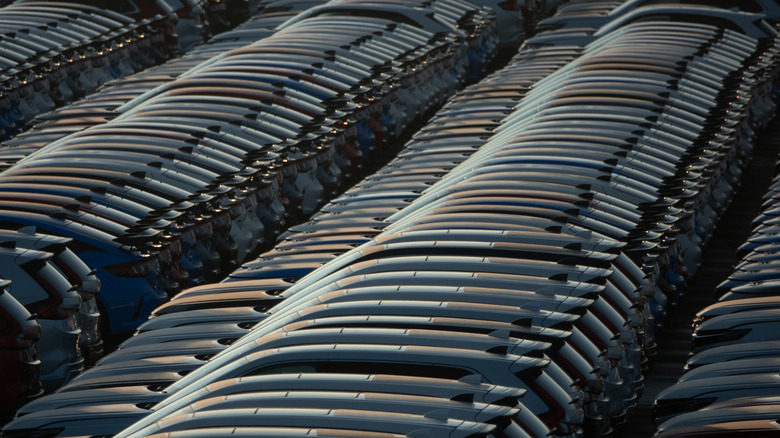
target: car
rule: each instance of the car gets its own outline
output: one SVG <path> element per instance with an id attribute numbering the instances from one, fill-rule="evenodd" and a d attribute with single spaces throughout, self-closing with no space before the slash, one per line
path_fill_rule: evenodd
<path id="1" fill-rule="evenodd" d="M 679 378 L 677 382 L 684 382 L 704 378 L 724 376 L 735 376 L 751 374 L 759 374 L 767 372 L 771 372 L 776 368 L 771 368 L 776 365 L 777 359 L 765 357 L 761 358 L 757 357 L 753 358 L 737 359 L 718 364 L 712 364 L 704 365 L 688 371 Z"/>
<path id="2" fill-rule="evenodd" d="M 777 422 L 770 420 L 761 419 L 759 420 L 739 420 L 731 422 L 726 421 L 713 424 L 709 424 L 686 427 L 686 426 L 676 428 L 667 432 L 658 433 L 657 437 L 698 437 L 702 436 L 715 437 L 727 437 L 742 434 L 758 437 L 768 437 L 773 435 L 777 429 Z"/>
<path id="3" fill-rule="evenodd" d="M 85 359 L 85 365 L 92 365 L 103 353 L 103 341 L 100 329 L 100 316 L 97 306 L 96 296 L 100 291 L 100 281 L 92 270 L 67 247 L 71 240 L 49 235 L 37 233 L 34 227 L 11 231 L 0 230 L 0 241 L 12 242 L 21 247 L 53 253 L 52 263 L 55 268 L 66 277 L 71 284 L 77 286 L 82 299 L 81 305 L 76 317 L 81 334 L 79 338 L 79 347 Z"/>
<path id="4" fill-rule="evenodd" d="M 231 394 L 240 385 L 245 393 L 265 392 L 283 388 L 295 389 L 317 388 L 323 391 L 336 390 L 350 390 L 358 385 L 373 393 L 423 394 L 438 397 L 454 398 L 458 394 L 473 394 L 475 403 L 501 403 L 510 404 L 512 399 L 523 395 L 521 391 L 511 388 L 485 384 L 469 376 L 460 380 L 400 376 L 379 374 L 371 376 L 356 374 L 344 374 L 310 373 L 306 374 L 279 374 L 270 379 L 266 376 L 254 376 L 241 379 L 227 380 L 210 385 L 211 391 L 216 391 L 216 394 Z M 546 429 L 534 416 L 520 415 L 529 429 L 538 432 Z M 196 393 L 189 398 L 190 402 L 198 400 L 204 394 Z"/>
<path id="5" fill-rule="evenodd" d="M 41 336 L 37 343 L 40 349 L 41 367 L 41 382 L 44 390 L 49 391 L 60 386 L 82 371 L 84 366 L 84 358 L 78 347 L 80 332 L 75 315 L 79 311 L 82 299 L 77 290 L 50 262 L 53 254 L 34 250 L 18 248 L 15 241 L 7 241 L 0 251 L 0 255 L 4 260 L 0 269 L 0 277 L 12 280 L 14 284 L 5 286 L 6 291 L 12 295 L 32 313 L 36 315 L 41 328 Z"/>
<path id="6" fill-rule="evenodd" d="M 99 308 L 111 333 L 119 333 L 133 330 L 141 321 L 137 320 L 144 308 L 148 306 L 147 314 L 154 308 L 168 300 L 167 295 L 156 278 L 160 275 L 156 253 L 128 251 L 132 247 L 115 241 L 115 236 L 83 224 L 63 218 L 53 217 L 41 213 L 4 211 L 0 216 L 0 223 L 4 229 L 17 229 L 27 226 L 34 226 L 40 231 L 75 239 L 70 249 L 89 266 L 95 267 L 103 289 L 112 291 L 98 295 Z M 134 312 L 127 312 L 122 303 L 133 308 Z M 125 311 L 118 311 L 124 307 Z"/>
<path id="7" fill-rule="evenodd" d="M 36 354 L 35 344 L 41 335 L 41 326 L 37 321 L 6 289 L 10 284 L 10 280 L 1 280 L 0 285 L 0 312 L 2 316 L 2 347 L 0 353 L 3 357 L 2 364 L 2 369 L 4 377 L 8 383 L 4 385 L 0 402 L 0 411 L 6 416 L 12 415 L 14 411 L 24 403 L 41 395 L 40 369 L 41 363 Z"/>
<path id="8" fill-rule="evenodd" d="M 706 320 L 698 325 L 692 336 L 692 351 L 695 353 L 712 347 L 737 343 L 744 343 L 758 341 L 772 340 L 771 332 L 765 332 L 773 326 L 775 310 L 770 308 L 766 309 L 760 308 L 756 309 L 716 316 Z"/>
<path id="9" fill-rule="evenodd" d="M 294 360 L 296 348 L 291 348 L 283 349 L 285 348 L 276 350 L 278 354 L 274 354 L 277 360 L 275 362 L 282 366 L 288 366 L 296 363 L 301 364 L 309 363 L 313 365 L 316 362 L 311 362 L 307 359 L 302 363 Z M 317 357 L 322 357 L 317 354 L 315 356 L 315 351 L 321 350 L 315 345 L 314 345 L 303 348 L 299 348 L 300 350 L 305 351 L 306 356 L 310 359 Z M 375 351 L 378 354 L 383 354 L 380 352 L 384 350 L 384 348 L 379 346 L 373 347 L 368 351 L 365 346 L 361 346 L 361 350 L 363 351 L 363 357 L 366 358 L 366 353 Z M 260 366 L 262 362 L 255 362 L 255 366 L 250 366 L 250 368 L 258 368 L 258 370 L 250 374 L 258 375 L 265 374 L 264 368 Z M 350 360 L 346 349 L 338 353 L 341 362 L 342 361 Z M 156 412 L 154 416 L 147 419 L 154 421 L 153 417 L 154 417 L 159 416 L 169 409 L 161 409 Z M 403 359 L 396 354 L 390 357 L 394 357 L 393 362 Z M 138 424 L 133 427 L 137 429 L 142 429 L 144 425 Z M 265 368 L 269 370 L 273 369 L 273 365 L 270 363 Z M 412 346 L 406 351 L 413 355 L 417 353 L 412 353 Z M 247 373 L 237 369 L 235 371 L 242 375 Z M 168 404 L 173 401 L 172 397 L 167 399 Z M 123 433 L 132 433 L 133 429 L 127 430 Z M 283 355 L 285 359 L 284 362 L 279 362 Z M 431 348 L 427 348 L 428 352 L 432 352 Z M 286 355 L 288 349 L 291 356 Z M 513 381 L 519 380 L 514 376 Z M 294 361 L 288 361 L 287 357 L 288 357 Z M 223 374 L 223 377 L 230 377 L 228 376 Z M 263 355 L 266 353 L 257 353 Z M 445 360 L 451 363 L 449 359 Z M 401 375 L 406 373 L 397 373 Z M 181 393 L 177 393 L 177 395 L 181 395 Z M 326 370 L 322 369 L 321 372 Z M 171 405 L 172 408 L 175 405 Z M 436 348 L 433 349 L 435 352 Z"/>
<path id="10" fill-rule="evenodd" d="M 250 330 L 254 324 L 250 323 L 224 322 L 211 322 L 206 324 L 192 325 L 186 325 L 154 330 L 149 330 L 131 337 L 122 342 L 118 348 L 126 348 L 144 344 L 149 345 L 189 339 L 192 340 L 199 339 L 219 339 L 223 338 L 236 339 L 240 338 Z"/>
<path id="11" fill-rule="evenodd" d="M 295 423 L 311 428 L 316 424 L 322 424 L 356 430 L 362 433 L 368 428 L 366 436 L 373 436 L 372 432 L 398 431 L 404 434 L 422 427 L 440 433 L 445 433 L 460 436 L 488 433 L 496 427 L 488 424 L 453 420 L 432 419 L 413 415 L 370 412 L 376 421 L 366 422 L 364 412 L 355 413 L 349 410 L 329 409 L 271 409 L 252 412 L 264 412 L 259 415 L 250 413 L 247 409 L 237 409 L 226 411 L 206 412 L 194 415 L 192 421 L 182 417 L 173 417 L 175 423 L 162 431 L 167 432 L 193 428 L 210 430 L 210 426 L 218 426 L 216 417 L 228 415 L 231 421 L 248 428 L 248 433 L 255 433 L 252 426 L 258 423 L 275 426 L 270 432 L 274 434 L 281 433 L 277 427 Z M 329 411 L 334 417 L 326 416 Z M 334 424 L 334 419 L 338 421 L 338 425 Z"/>
<path id="12" fill-rule="evenodd" d="M 258 322 L 268 315 L 262 311 L 277 303 L 270 299 L 265 301 L 257 300 L 257 304 L 249 300 L 233 301 L 228 296 L 227 305 L 236 304 L 231 307 L 216 307 L 208 310 L 208 305 L 200 307 L 196 305 L 187 306 L 188 302 L 199 301 L 203 303 L 210 301 L 214 303 L 219 302 L 219 296 L 207 296 L 198 301 L 195 297 L 187 300 L 181 308 L 172 308 L 173 312 L 156 315 L 141 326 L 138 331 L 148 331 L 189 325 L 206 324 L 213 322 L 234 322 L 243 323 Z M 143 353 L 146 346 L 139 346 L 136 350 Z M 222 345 L 226 346 L 231 343 L 223 340 Z M 241 306 L 247 302 L 251 307 Z"/>
<path id="13" fill-rule="evenodd" d="M 755 397 L 776 395 L 775 385 L 776 373 L 759 373 L 746 375 L 704 378 L 678 384 L 670 387 L 659 393 L 653 406 L 652 418 L 655 424 L 659 425 L 673 417 L 680 414 L 697 410 L 712 404 L 740 397 L 750 396 Z"/>
<path id="14" fill-rule="evenodd" d="M 62 431 L 67 430 L 74 433 L 110 432 L 119 424 L 130 424 L 144 415 L 148 411 L 140 407 L 133 406 L 130 410 L 126 404 L 114 404 L 116 405 L 88 406 L 78 406 L 30 413 L 18 419 L 5 427 L 4 433 L 11 436 L 15 434 L 23 436 L 31 434 L 36 429 Z"/>

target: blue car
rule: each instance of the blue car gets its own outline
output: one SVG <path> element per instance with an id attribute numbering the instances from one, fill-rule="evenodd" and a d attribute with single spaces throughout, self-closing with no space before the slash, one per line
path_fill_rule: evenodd
<path id="1" fill-rule="evenodd" d="M 156 238 L 156 232 L 149 231 L 138 235 L 121 237 L 60 215 L 37 212 L 11 211 L 0 211 L 0 227 L 7 229 L 12 229 L 30 225 L 36 226 L 39 231 L 72 238 L 71 250 L 89 266 L 96 269 L 96 274 L 102 283 L 102 290 L 98 297 L 101 314 L 105 316 L 109 333 L 117 334 L 131 331 L 146 320 L 147 316 L 158 306 L 168 301 L 168 296 L 163 286 L 165 279 L 161 279 L 157 253 L 143 250 L 143 246 Z"/>

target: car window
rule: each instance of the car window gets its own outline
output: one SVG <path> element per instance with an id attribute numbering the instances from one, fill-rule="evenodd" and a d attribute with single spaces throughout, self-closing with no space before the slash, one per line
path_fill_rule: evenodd
<path id="1" fill-rule="evenodd" d="M 335 361 L 325 361 L 323 362 L 310 362 L 290 364 L 274 365 L 259 368 L 248 372 L 243 376 L 254 376 L 274 374 L 306 372 L 307 373 L 338 373 L 361 374 L 383 374 L 417 376 L 421 377 L 444 378 L 456 380 L 472 373 L 467 370 L 449 367 L 430 365 L 395 363 L 361 362 Z"/>
<path id="2" fill-rule="evenodd" d="M 185 6 L 182 1 L 178 0 L 165 0 L 165 4 L 166 3 L 170 6 L 176 10 L 184 9 L 186 7 Z"/>
<path id="3" fill-rule="evenodd" d="M 644 3 L 644 5 L 666 4 L 693 4 L 716 7 L 726 9 L 737 8 L 742 11 L 749 12 L 762 12 L 763 8 L 754 0 L 649 0 Z"/>
<path id="4" fill-rule="evenodd" d="M 420 24 L 410 18 L 398 13 L 389 11 L 357 10 L 346 11 L 340 10 L 338 11 L 325 11 L 317 13 L 311 15 L 311 18 L 316 17 L 325 17 L 332 16 L 336 17 L 345 16 L 351 16 L 373 18 L 381 19 L 391 21 L 395 21 L 407 24 L 415 27 L 422 28 Z"/>
<path id="5" fill-rule="evenodd" d="M 673 23 L 677 22 L 686 23 L 697 23 L 711 25 L 715 27 L 726 29 L 745 35 L 745 31 L 731 21 L 718 17 L 700 15 L 685 14 L 665 15 L 659 14 L 657 15 L 653 15 L 641 17 L 624 24 L 624 26 L 631 23 L 648 22 L 662 22 Z"/>
<path id="6" fill-rule="evenodd" d="M 114 0 L 110 2 L 107 2 L 103 0 L 80 0 L 79 3 L 108 9 L 122 13 L 130 13 L 138 11 L 138 9 L 132 0 Z M 40 1 L 38 0 L 16 0 L 11 3 L 16 4 L 26 3 L 33 1 Z M 70 2 L 67 0 L 54 0 L 66 3 Z M 6 2 L 0 3 L 0 4 L 1 5 Z"/>

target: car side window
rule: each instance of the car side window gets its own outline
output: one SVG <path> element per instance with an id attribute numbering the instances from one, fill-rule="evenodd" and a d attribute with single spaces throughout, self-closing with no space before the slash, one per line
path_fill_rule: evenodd
<path id="1" fill-rule="evenodd" d="M 166 3 L 170 6 L 176 10 L 184 9 L 186 7 L 185 6 L 182 1 L 178 0 L 165 0 L 165 4 Z"/>
<path id="2" fill-rule="evenodd" d="M 684 0 L 686 1 L 678 0 L 652 0 L 645 2 L 645 5 L 650 5 L 661 4 L 665 5 L 670 4 L 695 4 L 707 6 L 711 6 L 726 9 L 730 9 L 737 6 L 741 11 L 750 12 L 762 12 L 763 8 L 754 0 L 741 0 L 737 1 L 733 0 Z"/>
<path id="3" fill-rule="evenodd" d="M 252 376 L 265 375 L 278 374 L 301 373 L 316 373 L 317 369 L 315 365 L 299 364 L 292 364 L 290 365 L 282 365 L 260 368 L 249 372 L 245 376 Z"/>
<path id="4" fill-rule="evenodd" d="M 457 380 L 474 372 L 469 370 L 451 367 L 419 364 L 395 363 L 336 361 L 322 361 L 318 362 L 304 362 L 274 365 L 258 368 L 247 372 L 242 377 L 289 373 L 338 373 L 361 374 L 378 374 L 401 375 L 438 378 L 445 378 Z"/>

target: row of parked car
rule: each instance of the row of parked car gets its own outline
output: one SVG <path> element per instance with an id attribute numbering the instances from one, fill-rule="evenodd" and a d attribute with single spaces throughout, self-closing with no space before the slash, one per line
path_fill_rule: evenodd
<path id="1" fill-rule="evenodd" d="M 0 86 L 2 90 L 0 101 L 0 138 L 5 139 L 21 131 L 34 116 L 83 97 L 111 79 L 127 75 L 160 62 L 170 56 L 172 47 L 176 44 L 176 33 L 163 15 L 155 15 L 139 22 L 117 12 L 83 4 L 39 1 L 25 1 L 3 7 L 0 12 L 3 27 L 0 68 Z"/>
<path id="2" fill-rule="evenodd" d="M 189 288 L 152 312 L 154 316 L 117 350 L 55 394 L 29 403 L 3 431 L 4 436 L 72 436 L 102 434 L 121 436 L 305 436 L 313 433 L 346 436 L 548 436 L 610 436 L 618 432 L 643 390 L 643 375 L 654 353 L 654 332 L 684 287 L 687 273 L 697 269 L 700 251 L 750 156 L 753 131 L 762 127 L 774 112 L 769 85 L 777 55 L 777 33 L 754 15 L 714 8 L 652 6 L 628 13 L 592 35 L 589 46 L 572 44 L 571 31 L 544 33 L 528 42 L 509 67 L 458 94 L 419 132 L 394 161 L 324 207 L 308 222 L 291 228 L 272 250 L 232 273 L 226 282 Z M 585 7 L 578 3 L 560 9 L 563 14 Z"/>
<path id="3" fill-rule="evenodd" d="M 72 252 L 72 239 L 41 232 L 33 225 L 19 228 L 18 224 L 4 223 L 0 232 L 0 276 L 3 280 L 4 371 L 7 378 L 0 406 L 3 418 L 9 417 L 22 401 L 58 388 L 103 355 L 103 334 L 96 296 L 100 290 L 100 282 L 95 272 Z M 157 63 L 179 51 L 163 45 L 163 37 L 176 43 L 177 36 L 172 26 L 157 28 L 164 16 L 168 22 L 176 24 L 175 10 L 149 9 L 145 3 L 134 9 L 115 3 L 112 10 L 84 4 L 59 2 L 15 2 L 22 3 L 0 9 L 7 23 L 8 38 L 17 38 L 15 34 L 28 36 L 30 41 L 10 42 L 2 50 L 9 50 L 8 60 L 18 62 L 17 70 L 10 68 L 5 74 L 29 73 L 26 68 L 35 68 L 38 75 L 34 93 L 23 93 L 29 101 L 20 100 L 16 89 L 6 89 L 6 103 L 16 103 L 5 108 L 18 111 L 12 128 L 5 131 L 9 135 L 24 125 L 25 120 L 32 117 L 35 127 L 47 123 L 50 117 L 39 113 L 91 92 L 101 84 Z M 4 152 L 9 155 L 5 168 L 47 142 L 20 136 L 1 145 Z M 39 50 L 25 64 L 20 56 L 31 56 L 31 52 L 19 48 L 28 46 Z M 56 82 L 67 98 L 52 98 L 57 91 Z M 14 148 L 14 140 L 26 146 L 24 152 Z M 73 116 L 73 104 L 61 110 Z M 68 134 L 59 128 L 58 138 Z M 132 18 L 125 17 L 118 12 L 129 12 Z M 97 56 L 105 58 L 105 62 L 95 61 Z M 84 49 L 94 56 L 84 57 Z M 42 76 L 42 72 L 61 76 Z M 73 56 L 65 62 L 62 56 Z"/>
<path id="4" fill-rule="evenodd" d="M 100 92 L 86 99 L 57 111 L 41 115 L 35 119 L 30 130 L 3 144 L 2 155 L 7 167 L 50 142 L 93 125 L 106 122 L 118 115 L 116 108 L 133 98 L 169 81 L 204 61 L 227 50 L 243 46 L 264 36 L 271 35 L 277 25 L 314 4 L 302 5 L 301 1 L 292 5 L 288 2 L 280 1 L 261 6 L 263 12 L 234 31 L 221 34 L 209 44 L 201 46 L 187 53 L 184 57 L 175 59 L 157 68 L 148 69 L 142 73 L 108 83 Z M 60 339 L 59 348 L 49 349 L 49 355 L 55 358 L 72 357 L 73 343 Z M 17 362 L 17 365 L 29 365 L 20 367 L 28 374 L 21 382 L 37 381 L 37 376 L 30 376 L 31 365 Z M 82 343 L 89 339 L 94 340 L 96 331 L 87 330 L 85 326 L 81 336 Z M 48 382 L 48 390 L 57 387 L 63 380 Z M 389 138 L 398 137 L 400 129 L 389 131 Z M 408 105 L 412 114 L 420 108 L 420 104 Z M 35 396 L 39 393 L 38 389 L 26 392 Z M 88 355 L 88 364 L 98 355 Z M 27 348 L 24 353 L 32 357 L 31 348 Z M 280 219 L 284 221 L 284 210 L 280 209 Z M 66 334 L 72 338 L 76 330 L 72 330 Z M 482 66 L 477 65 L 471 72 L 479 71 Z M 276 231 L 267 233 L 272 239 Z M 396 119 L 405 115 L 393 114 Z M 394 92 L 399 93 L 397 83 Z M 97 314 L 93 309 L 93 321 Z M 82 347 L 83 352 L 91 351 Z M 16 395 L 9 399 L 19 399 Z M 504 25 L 504 31 L 510 30 Z"/>
<path id="5" fill-rule="evenodd" d="M 119 0 L 108 3 L 98 0 L 81 0 L 77 3 L 92 5 L 99 8 L 108 9 L 125 15 L 137 21 L 141 21 L 153 17 L 163 17 L 169 26 L 167 35 L 173 42 L 172 48 L 174 53 L 184 53 L 205 41 L 209 40 L 214 35 L 232 28 L 243 22 L 250 16 L 257 14 L 265 2 L 258 0 Z M 15 0 L 15 2 L 23 2 L 27 0 Z"/>
<path id="6" fill-rule="evenodd" d="M 218 34 L 207 43 L 198 45 L 181 56 L 171 59 L 160 65 L 146 69 L 135 74 L 109 81 L 96 91 L 85 98 L 53 111 L 36 115 L 26 126 L 26 130 L 0 144 L 0 169 L 6 169 L 24 157 L 54 141 L 92 126 L 105 123 L 120 115 L 117 109 L 132 100 L 152 90 L 173 80 L 198 65 L 229 50 L 246 46 L 259 39 L 271 35 L 279 24 L 295 15 L 299 11 L 266 13 L 264 8 L 262 13 L 255 15 L 233 30 Z"/>
<path id="7" fill-rule="evenodd" d="M 289 0 L 274 0 L 260 3 L 255 2 L 233 10 L 249 9 L 254 15 L 234 30 L 221 33 L 211 38 L 207 44 L 198 45 L 181 56 L 170 60 L 163 65 L 150 68 L 136 74 L 111 81 L 101 86 L 99 90 L 86 98 L 54 111 L 36 115 L 26 126 L 26 130 L 13 138 L 0 143 L 0 170 L 9 167 L 25 156 L 58 139 L 91 126 L 107 122 L 120 114 L 115 110 L 133 99 L 159 86 L 171 81 L 201 63 L 230 50 L 248 45 L 259 39 L 273 34 L 277 26 L 305 10 L 323 4 L 322 0 L 295 1 Z M 557 2 L 528 2 L 521 7 L 502 3 L 502 7 L 496 6 L 499 46 L 516 46 L 524 35 L 522 10 L 530 11 L 535 16 L 540 16 L 556 6 Z M 115 9 L 137 19 L 149 16 L 155 11 L 145 3 L 137 2 L 134 7 L 116 5 Z M 476 62 L 469 74 L 469 81 L 476 80 L 484 69 L 481 59 L 475 57 L 472 61 Z M 400 132 L 390 131 L 389 141 L 399 136 Z M 397 83 L 392 93 L 401 93 Z M 489 0 L 477 3 L 490 5 Z M 411 114 L 418 111 L 415 104 Z"/>
<path id="8" fill-rule="evenodd" d="M 779 339 L 776 330 L 778 322 L 777 312 L 779 300 L 777 293 L 777 250 L 776 237 L 778 176 L 763 195 L 762 209 L 754 219 L 752 232 L 737 251 L 738 261 L 727 279 L 718 285 L 715 292 L 721 294 L 718 302 L 700 310 L 694 319 L 690 356 L 677 383 L 667 388 L 659 394 L 653 408 L 653 417 L 659 437 L 708 436 L 712 437 L 771 436 L 777 433 L 778 397 L 780 390 L 777 380 Z"/>
<path id="9" fill-rule="evenodd" d="M 125 0 L 107 3 L 100 1 L 64 1 L 16 0 L 1 2 L 0 17 L 3 27 L 0 67 L 0 139 L 7 139 L 22 131 L 35 116 L 90 95 L 110 80 L 127 76 L 186 52 L 215 34 L 233 27 L 261 8 L 261 2 L 240 0 Z"/>
<path id="10" fill-rule="evenodd" d="M 36 233 L 34 226 L 15 231 L 0 230 L 0 276 L 2 280 L 2 345 L 4 380 L 5 384 L 0 408 L 6 417 L 10 415 L 22 400 L 40 395 L 44 391 L 54 390 L 81 372 L 86 364 L 92 364 L 103 354 L 103 341 L 99 329 L 99 315 L 95 296 L 100 292 L 100 283 L 94 274 L 68 247 L 71 239 Z"/>
<path id="11" fill-rule="evenodd" d="M 292 22 L 276 36 L 248 46 L 247 36 L 256 30 L 255 40 L 268 36 L 268 28 L 248 26 L 233 32 L 245 38 L 231 42 L 237 49 L 225 54 L 227 35 L 218 40 L 218 59 L 211 44 L 195 51 L 192 55 L 112 84 L 79 104 L 37 117 L 31 130 L 4 144 L 3 152 L 9 167 L 0 176 L 0 224 L 6 230 L 57 234 L 68 243 L 57 244 L 94 270 L 88 273 L 102 282 L 104 292 L 98 296 L 104 329 L 113 334 L 131 331 L 172 294 L 182 288 L 224 276 L 268 238 L 273 240 L 285 222 L 310 213 L 325 200 L 334 196 L 347 176 L 360 168 L 364 155 L 377 154 L 409 124 L 456 89 L 467 76 L 483 69 L 496 50 L 497 36 L 491 11 L 462 2 L 438 2 L 417 7 L 416 3 L 381 5 L 350 4 L 322 7 L 311 17 Z M 38 275 L 38 264 L 26 271 L 20 248 L 3 255 L 9 272 L 0 272 L 0 278 L 13 280 L 11 293 L 27 305 L 39 293 L 49 302 L 71 309 L 75 286 L 64 279 Z M 59 335 L 45 326 L 39 348 L 52 356 L 69 358 L 67 370 L 80 370 L 84 363 L 75 346 L 79 327 L 62 312 L 56 315 Z M 76 374 L 70 371 L 60 378 L 47 379 L 47 391 L 57 387 Z M 37 381 L 32 360 L 19 365 L 27 373 L 25 381 Z M 90 323 L 83 328 L 82 342 L 87 342 L 86 327 L 97 327 L 94 297 Z M 402 21 L 371 18 L 381 11 Z M 367 16 L 355 30 L 352 14 Z M 61 365 L 41 356 L 43 367 Z M 37 261 L 45 256 L 28 252 Z M 61 354 L 66 346 L 73 355 Z"/>
<path id="12" fill-rule="evenodd" d="M 272 18 L 265 14 L 260 15 L 235 32 L 229 32 L 220 37 L 215 39 L 213 44 L 201 48 L 178 60 L 170 62 L 165 66 L 149 71 L 148 74 L 140 75 L 138 80 L 115 82 L 92 99 L 85 100 L 79 107 L 89 112 L 88 106 L 93 106 L 98 100 L 111 104 L 123 100 L 125 96 L 136 94 L 138 85 L 133 86 L 132 83 L 149 83 L 151 78 L 163 76 L 156 73 L 162 70 L 172 72 L 166 67 L 170 67 L 175 71 L 177 64 L 181 70 L 177 74 L 182 73 L 192 66 L 202 62 L 204 54 L 217 53 L 225 49 L 225 44 L 231 44 L 238 39 L 252 39 L 252 34 L 258 30 L 247 31 L 246 27 L 263 28 L 270 33 L 272 26 L 265 25 L 277 19 L 280 14 L 274 13 Z M 84 127 L 79 123 L 74 122 L 86 120 L 83 112 L 73 112 L 73 108 L 69 108 L 61 112 L 67 112 L 70 117 L 64 119 L 65 123 L 56 128 L 43 119 L 38 123 L 33 131 L 29 131 L 13 142 L 8 142 L 5 152 L 10 152 L 18 157 L 29 153 L 36 148 L 37 138 L 60 134 L 65 130 L 75 131 Z M 284 18 L 290 18 L 288 10 Z M 9 154 L 8 159 L 15 158 Z M 50 119 L 49 115 L 44 119 Z M 181 69 L 182 64 L 185 68 Z"/>
<path id="13" fill-rule="evenodd" d="M 113 10 L 83 3 L 18 1 L 0 9 L 3 24 L 2 47 L 2 69 L 3 95 L 0 101 L 0 136 L 7 138 L 25 128 L 38 115 L 94 92 L 100 85 L 156 64 L 179 52 L 175 27 L 178 19 L 174 9 L 132 10 L 133 17 L 123 15 L 119 4 Z M 34 225 L 20 228 L 6 224 L 0 232 L 1 258 L 0 275 L 3 279 L 4 345 L 4 375 L 8 377 L 0 408 L 5 416 L 11 414 L 20 401 L 57 388 L 102 356 L 103 346 L 96 295 L 100 292 L 100 283 L 93 270 L 71 251 L 72 239 L 39 233 Z"/>
<path id="14" fill-rule="evenodd" d="M 71 251 L 72 239 L 38 232 L 34 225 L 20 228 L 6 223 L 0 231 L 0 277 L 2 281 L 3 343 L 3 368 L 6 378 L 0 408 L 3 418 L 10 416 L 22 401 L 58 388 L 103 355 L 103 339 L 96 296 L 100 290 L 100 282 L 94 271 Z M 165 15 L 155 11 L 134 9 L 132 13 L 146 18 L 135 20 L 120 14 L 120 4 L 111 10 L 85 4 L 36 1 L 13 5 L 0 9 L 5 25 L 3 56 L 9 63 L 3 72 L 5 84 L 3 106 L 4 136 L 12 135 L 20 129 L 29 127 L 28 121 L 55 107 L 93 92 L 100 84 L 158 63 L 176 52 L 163 44 L 166 39 L 176 42 L 176 34 L 171 26 L 162 26 Z M 175 25 L 176 16 L 167 19 Z"/>

